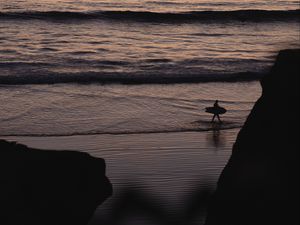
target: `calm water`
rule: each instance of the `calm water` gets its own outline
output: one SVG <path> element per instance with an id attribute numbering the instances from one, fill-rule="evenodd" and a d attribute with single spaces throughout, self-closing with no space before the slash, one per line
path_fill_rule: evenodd
<path id="1" fill-rule="evenodd" d="M 125 134 L 148 133 L 160 133 L 190 131 L 206 131 L 214 129 L 210 122 L 211 114 L 205 113 L 205 107 L 212 106 L 216 98 L 221 100 L 220 105 L 225 107 L 228 111 L 224 117 L 224 124 L 219 128 L 224 129 L 240 128 L 261 92 L 259 82 L 247 82 L 239 83 L 209 83 L 187 84 L 161 85 L 79 85 L 69 84 L 4 86 L 0 87 L 0 98 L 2 107 L 0 111 L 0 136 L 68 136 L 78 134 L 82 135 L 99 134 Z"/>

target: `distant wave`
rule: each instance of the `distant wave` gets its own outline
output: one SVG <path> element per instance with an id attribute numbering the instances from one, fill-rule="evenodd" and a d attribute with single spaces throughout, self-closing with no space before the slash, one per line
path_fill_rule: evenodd
<path id="1" fill-rule="evenodd" d="M 97 83 L 108 84 L 112 83 L 129 84 L 161 84 L 184 83 L 218 82 L 227 82 L 248 81 L 261 79 L 264 75 L 264 73 L 245 72 L 238 73 L 218 74 L 142 74 L 110 73 L 87 72 L 85 73 L 50 73 L 46 74 L 10 75 L 0 76 L 0 84 L 5 85 L 15 85 L 38 84 L 74 83 L 83 84 Z"/>
<path id="2" fill-rule="evenodd" d="M 0 12 L 0 20 L 7 19 L 22 19 L 31 20 L 35 19 L 40 20 L 57 20 L 61 21 L 72 20 L 114 20 L 119 21 L 148 22 L 160 22 L 173 23 L 182 22 L 189 23 L 205 21 L 232 21 L 230 20 L 239 21 L 254 21 L 259 22 L 270 21 L 299 20 L 300 10 L 247 10 L 225 11 L 196 11 L 173 13 L 167 13 L 143 11 L 89 11 L 85 12 L 61 11 L 44 11 Z"/>

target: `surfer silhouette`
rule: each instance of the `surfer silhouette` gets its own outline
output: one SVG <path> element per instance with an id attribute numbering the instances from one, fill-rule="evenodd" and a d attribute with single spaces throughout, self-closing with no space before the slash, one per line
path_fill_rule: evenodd
<path id="1" fill-rule="evenodd" d="M 222 122 L 218 113 L 216 112 L 215 112 L 212 119 L 212 122 L 214 122 L 216 116 L 218 120 L 220 122 Z M 218 100 L 216 100 L 214 104 L 214 108 L 219 108 L 220 107 L 218 103 Z"/>
<path id="2" fill-rule="evenodd" d="M 220 106 L 219 106 L 218 102 L 220 101 L 216 100 L 213 106 L 214 107 L 208 107 L 206 108 L 206 112 L 213 114 L 213 116 L 211 122 L 214 122 L 215 118 L 217 117 L 217 118 L 220 124 L 222 122 L 220 118 L 220 114 L 222 114 L 226 113 L 226 109 Z"/>

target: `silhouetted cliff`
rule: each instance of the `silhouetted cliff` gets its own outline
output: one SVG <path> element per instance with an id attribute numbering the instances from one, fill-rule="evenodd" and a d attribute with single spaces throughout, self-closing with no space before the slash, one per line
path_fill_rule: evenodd
<path id="1" fill-rule="evenodd" d="M 299 123 L 299 87 L 300 65 L 300 50 L 285 50 L 280 52 L 274 65 L 270 72 L 261 82 L 263 90 L 262 96 L 256 103 L 244 126 L 241 130 L 234 145 L 232 155 L 228 163 L 222 173 L 219 179 L 218 186 L 208 211 L 208 215 L 206 225 L 269 225 L 279 224 L 294 225 L 299 224 Z"/>
<path id="2" fill-rule="evenodd" d="M 112 192 L 111 184 L 105 175 L 105 163 L 103 159 L 92 157 L 86 153 L 69 151 L 55 151 L 31 149 L 25 146 L 11 142 L 0 140 L 0 177 L 1 181 L 0 186 L 0 225 L 86 225 L 97 206 L 103 202 Z"/>

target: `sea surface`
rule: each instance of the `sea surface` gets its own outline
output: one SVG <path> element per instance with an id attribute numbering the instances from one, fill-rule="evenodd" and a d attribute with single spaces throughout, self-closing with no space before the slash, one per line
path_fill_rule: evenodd
<path id="1" fill-rule="evenodd" d="M 135 193 L 147 193 L 159 202 L 159 209 L 166 208 L 167 214 L 174 219 L 186 209 L 187 197 L 198 188 L 202 188 L 199 193 L 214 188 L 219 175 L 228 158 L 237 133 L 242 126 L 255 102 L 262 95 L 259 80 L 269 71 L 279 50 L 300 47 L 299 17 L 300 13 L 299 1 L 247 1 L 225 0 L 221 1 L 187 0 L 150 1 L 143 0 L 105 1 L 79 0 L 0 0 L 0 137 L 20 141 L 34 147 L 44 148 L 81 150 L 106 159 L 108 168 L 107 172 L 114 185 L 116 191 L 111 201 L 99 208 L 90 224 L 94 225 L 114 217 L 112 210 L 114 203 L 127 196 L 126 187 L 134 188 Z M 221 117 L 223 124 L 210 124 L 212 115 L 205 113 L 205 107 L 212 106 L 216 98 L 228 112 Z M 125 224 L 160 224 L 155 222 L 136 213 L 135 220 Z M 195 224 L 201 224 L 203 216 L 199 217 Z"/>
<path id="2" fill-rule="evenodd" d="M 78 1 L 63 0 L 61 1 L 51 0 L 34 1 L 30 0 L 12 1 L 0 0 L 0 84 L 47 84 L 72 82 L 77 83 L 159 83 L 247 80 L 254 80 L 260 78 L 269 68 L 272 63 L 277 52 L 281 49 L 299 47 L 299 1 L 237 1 L 233 0 L 213 1 L 192 0 L 180 1 L 135 1 L 131 0 L 121 1 L 94 1 L 90 0 Z"/>

